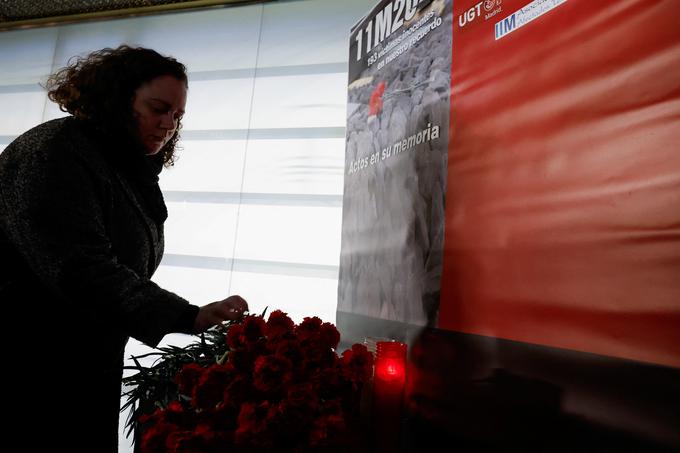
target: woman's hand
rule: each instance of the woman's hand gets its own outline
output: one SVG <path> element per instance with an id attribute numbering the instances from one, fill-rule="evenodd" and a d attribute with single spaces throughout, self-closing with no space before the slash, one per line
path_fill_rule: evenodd
<path id="1" fill-rule="evenodd" d="M 215 325 L 227 320 L 235 320 L 239 319 L 243 316 L 244 312 L 248 310 L 248 305 L 244 298 L 237 295 L 233 295 L 223 300 L 211 303 L 201 307 L 197 316 L 194 322 L 194 333 L 200 333 Z"/>

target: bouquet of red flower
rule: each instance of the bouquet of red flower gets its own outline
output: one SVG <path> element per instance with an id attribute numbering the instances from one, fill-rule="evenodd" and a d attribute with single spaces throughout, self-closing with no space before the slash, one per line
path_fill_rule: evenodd
<path id="1" fill-rule="evenodd" d="M 164 383 L 163 398 L 158 398 L 158 389 L 148 385 L 150 372 L 141 370 L 136 379 L 147 379 L 141 391 L 148 397 L 156 393 L 154 403 L 159 407 L 152 413 L 142 414 L 143 401 L 133 415 L 144 428 L 141 437 L 141 453 L 170 452 L 222 452 L 227 447 L 232 451 L 346 451 L 360 446 L 360 403 L 364 386 L 372 377 L 373 357 L 363 344 L 355 344 L 340 356 L 335 352 L 341 336 L 335 326 L 316 317 L 305 318 L 298 326 L 282 311 L 273 311 L 266 322 L 263 316 L 247 316 L 239 323 L 230 323 L 222 340 L 207 345 L 204 338 L 201 344 L 177 360 L 165 360 L 165 368 L 178 370 L 172 384 Z M 133 397 L 142 400 L 139 391 Z"/>

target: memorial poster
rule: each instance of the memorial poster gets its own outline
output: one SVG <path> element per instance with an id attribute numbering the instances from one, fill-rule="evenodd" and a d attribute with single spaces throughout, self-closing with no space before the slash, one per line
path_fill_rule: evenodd
<path id="1" fill-rule="evenodd" d="M 344 198 L 338 301 L 338 311 L 416 325 L 435 324 L 438 312 L 442 257 L 449 119 L 452 12 L 452 0 L 389 0 L 380 2 L 351 30 L 350 43 Z"/>

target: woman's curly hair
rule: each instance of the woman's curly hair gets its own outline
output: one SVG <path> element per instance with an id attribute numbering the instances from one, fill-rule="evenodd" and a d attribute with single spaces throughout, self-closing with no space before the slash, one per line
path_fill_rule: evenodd
<path id="1" fill-rule="evenodd" d="M 62 111 L 92 122 L 99 128 L 113 137 L 125 134 L 137 142 L 137 127 L 132 108 L 135 92 L 139 87 L 157 77 L 169 75 L 187 84 L 186 66 L 171 57 L 164 56 L 151 49 L 122 45 L 114 49 L 106 48 L 91 53 L 84 57 L 76 57 L 68 62 L 68 65 L 50 76 L 46 84 L 49 99 L 57 103 Z M 175 133 L 161 151 L 165 166 L 173 166 L 181 122 L 178 125 Z"/>

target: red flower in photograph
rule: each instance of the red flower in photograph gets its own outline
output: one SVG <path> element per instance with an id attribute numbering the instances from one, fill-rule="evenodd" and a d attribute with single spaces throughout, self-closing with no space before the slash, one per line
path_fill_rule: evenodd
<path id="1" fill-rule="evenodd" d="M 386 86 L 385 82 L 381 80 L 371 94 L 369 101 L 369 109 L 368 116 L 378 115 L 382 110 L 383 106 L 383 100 L 382 98 L 384 94 Z"/>

